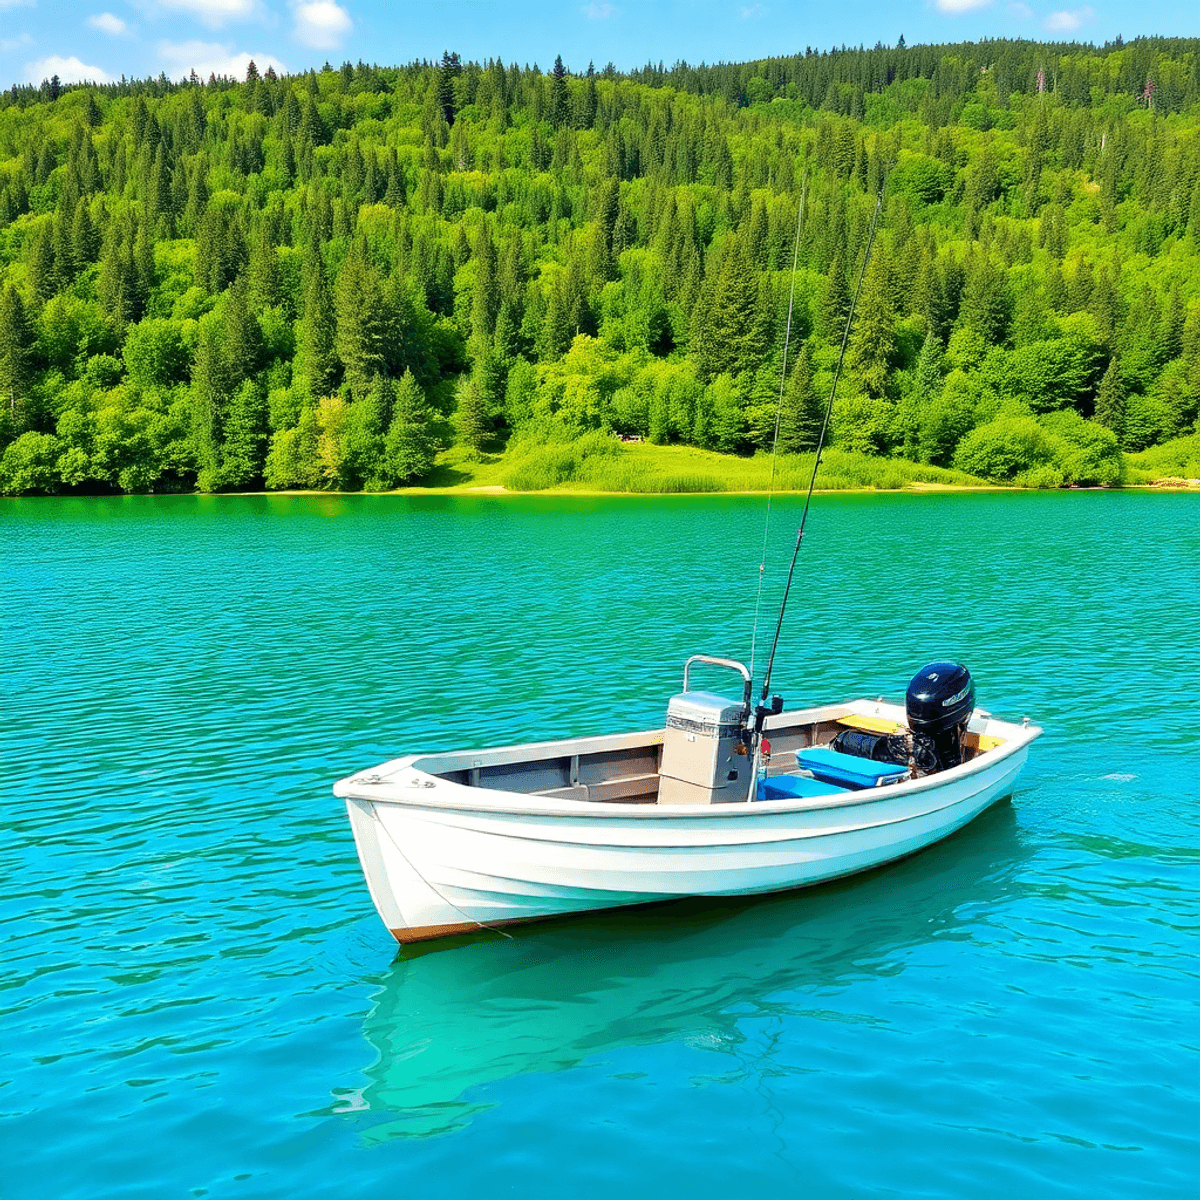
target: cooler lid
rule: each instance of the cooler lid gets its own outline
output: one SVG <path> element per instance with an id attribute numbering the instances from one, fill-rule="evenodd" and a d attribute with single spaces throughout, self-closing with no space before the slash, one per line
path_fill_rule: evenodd
<path id="1" fill-rule="evenodd" d="M 669 700 L 667 718 L 668 727 L 700 726 L 710 730 L 715 734 L 720 727 L 736 727 L 740 724 L 744 710 L 741 703 L 713 693 L 704 691 L 691 691 L 675 695 Z"/>

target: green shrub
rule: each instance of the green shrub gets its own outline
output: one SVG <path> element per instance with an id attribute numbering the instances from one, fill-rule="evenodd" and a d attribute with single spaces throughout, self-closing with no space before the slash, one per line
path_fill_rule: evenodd
<path id="1" fill-rule="evenodd" d="M 891 174 L 889 190 L 904 194 L 919 204 L 934 204 L 941 201 L 954 182 L 954 170 L 946 164 L 921 154 L 913 154 L 905 157 Z"/>
<path id="2" fill-rule="evenodd" d="M 148 318 L 130 329 L 126 338 L 123 355 L 130 379 L 145 386 L 165 385 L 185 376 L 190 364 L 190 358 L 179 323 L 164 319 Z"/>
<path id="3" fill-rule="evenodd" d="M 1120 482 L 1124 472 L 1124 462 L 1115 433 L 1093 421 L 1086 420 L 1070 409 L 1043 418 L 1043 426 L 1059 442 L 1055 449 L 1054 466 L 1061 472 L 1066 483 L 1084 486 L 1110 486 Z"/>
<path id="4" fill-rule="evenodd" d="M 5 448 L 0 464 L 0 494 L 17 495 L 24 493 L 45 493 L 57 491 L 60 479 L 57 469 L 57 462 L 62 446 L 58 438 L 49 434 L 26 432 Z"/>
<path id="5" fill-rule="evenodd" d="M 995 482 L 1013 482 L 1021 486 L 1046 488 L 1066 485 L 1108 486 L 1121 482 L 1125 466 L 1115 434 L 1094 422 L 1085 420 L 1072 410 L 1063 410 L 1038 420 L 1030 416 L 1003 416 L 975 429 L 963 439 L 954 457 L 955 466 Z"/>
<path id="6" fill-rule="evenodd" d="M 1137 482 L 1146 482 L 1155 479 L 1169 478 L 1200 479 L 1200 433 L 1184 436 L 1129 456 L 1128 462 L 1132 468 L 1131 474 Z"/>
<path id="7" fill-rule="evenodd" d="M 1042 465 L 1018 474 L 1013 481 L 1019 487 L 1033 489 L 1052 489 L 1061 488 L 1066 481 L 1063 472 L 1051 465 Z"/>
<path id="8" fill-rule="evenodd" d="M 1051 462 L 1055 455 L 1055 441 L 1033 417 L 1003 417 L 970 431 L 960 443 L 953 459 L 955 468 L 994 482 L 1010 482 L 1018 475 Z"/>

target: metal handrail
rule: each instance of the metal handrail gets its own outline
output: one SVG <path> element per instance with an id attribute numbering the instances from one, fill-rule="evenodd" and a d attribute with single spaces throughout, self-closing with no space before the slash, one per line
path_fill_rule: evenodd
<path id="1" fill-rule="evenodd" d="M 751 710 L 752 678 L 750 671 L 744 664 L 732 659 L 702 654 L 690 656 L 685 662 L 683 676 L 683 692 L 689 691 L 689 673 L 691 665 L 697 662 L 726 668 L 736 671 L 742 675 L 744 681 L 743 696 L 743 703 L 747 717 Z"/>

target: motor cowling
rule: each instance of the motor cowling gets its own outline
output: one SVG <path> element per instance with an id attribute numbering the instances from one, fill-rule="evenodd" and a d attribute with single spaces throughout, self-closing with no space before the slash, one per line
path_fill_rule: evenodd
<path id="1" fill-rule="evenodd" d="M 908 726 L 912 733 L 914 758 L 918 766 L 927 773 L 948 769 L 962 763 L 962 738 L 975 707 L 975 687 L 969 671 L 964 664 L 941 660 L 924 666 L 912 679 L 906 692 L 906 710 Z"/>

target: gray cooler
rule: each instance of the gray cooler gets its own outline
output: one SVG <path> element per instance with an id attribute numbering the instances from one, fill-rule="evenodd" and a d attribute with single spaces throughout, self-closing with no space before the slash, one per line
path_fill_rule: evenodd
<path id="1" fill-rule="evenodd" d="M 669 702 L 660 773 L 659 804 L 707 804 L 746 801 L 749 795 L 754 766 L 752 757 L 734 750 L 742 744 L 742 720 L 745 709 L 742 703 L 706 691 L 687 691 L 673 697 Z"/>

